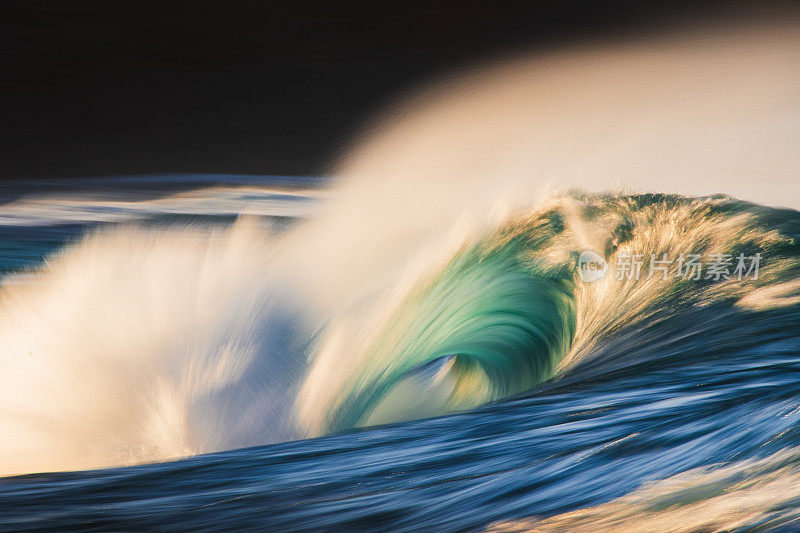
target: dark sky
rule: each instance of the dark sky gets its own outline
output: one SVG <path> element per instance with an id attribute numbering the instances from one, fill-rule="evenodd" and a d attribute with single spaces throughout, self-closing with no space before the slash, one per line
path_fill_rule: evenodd
<path id="1" fill-rule="evenodd" d="M 469 2 L 379 2 L 358 6 L 335 2 L 143 2 L 80 1 L 48 2 L 32 0 L 0 4 L 0 109 L 3 127 L 0 133 L 0 179 L 177 172 L 308 174 L 323 172 L 332 157 L 346 143 L 358 125 L 389 98 L 425 78 L 495 53 L 520 47 L 552 47 L 578 39 L 665 30 L 680 24 L 714 19 L 750 9 L 730 2 L 587 1 Z"/>

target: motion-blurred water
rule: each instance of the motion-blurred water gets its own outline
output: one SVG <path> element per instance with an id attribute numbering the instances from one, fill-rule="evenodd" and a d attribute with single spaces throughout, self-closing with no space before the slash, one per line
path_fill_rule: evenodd
<path id="1" fill-rule="evenodd" d="M 580 530 L 686 531 L 800 528 L 800 396 L 795 385 L 800 367 L 800 215 L 797 208 L 799 40 L 795 22 L 770 27 L 745 25 L 690 31 L 654 40 L 585 46 L 504 60 L 443 80 L 397 105 L 342 156 L 329 179 L 264 176 L 183 175 L 27 182 L 0 185 L 0 529 L 193 530 Z M 582 257 L 590 257 L 600 276 L 581 277 Z M 683 268 L 691 256 L 704 261 L 696 277 Z"/>
<path id="2" fill-rule="evenodd" d="M 422 281 L 381 302 L 391 311 L 352 309 L 328 323 L 329 334 L 319 335 L 301 325 L 292 330 L 244 327 L 228 307 L 251 319 L 267 308 L 248 302 L 245 293 L 269 300 L 273 291 L 252 285 L 263 263 L 242 266 L 262 232 L 278 240 L 327 193 L 313 180 L 260 178 L 242 186 L 234 177 L 216 178 L 224 183 L 135 199 L 122 193 L 112 202 L 89 181 L 48 201 L 34 190 L 2 207 L 3 318 L 21 327 L 4 335 L 4 380 L 21 382 L 13 392 L 30 405 L 5 399 L 0 412 L 4 473 L 34 473 L 0 480 L 0 524 L 3 530 L 90 528 L 105 531 L 141 528 L 164 530 L 443 530 L 615 527 L 627 523 L 644 530 L 797 526 L 800 400 L 795 385 L 800 367 L 800 309 L 796 279 L 800 214 L 719 198 L 689 199 L 667 196 L 564 196 L 529 213 L 517 214 L 423 269 Z M 711 250 L 727 246 L 764 255 L 760 282 L 617 280 L 611 275 L 595 284 L 582 284 L 571 269 L 578 236 L 603 236 L 610 265 L 626 245 Z M 238 273 L 251 285 L 245 292 L 219 278 L 167 277 L 159 291 L 173 290 L 170 299 L 186 298 L 182 283 L 214 299 L 213 314 L 198 310 L 202 300 L 180 303 L 189 323 L 204 327 L 211 318 L 228 324 L 201 343 L 211 351 L 222 346 L 229 359 L 210 357 L 193 343 L 168 343 L 164 338 L 207 334 L 165 315 L 169 332 L 157 342 L 136 339 L 156 331 L 144 313 L 152 288 L 130 272 L 144 296 L 126 292 L 124 275 L 107 284 L 101 262 L 86 261 L 120 239 L 134 240 L 136 251 L 118 246 L 113 253 L 148 273 L 152 256 L 165 271 L 190 264 L 228 276 Z M 103 326 L 94 337 L 66 336 L 69 317 L 51 323 L 41 286 L 63 306 L 81 300 Z M 107 404 L 116 393 L 123 408 L 169 410 L 156 431 L 132 413 L 112 415 L 80 397 Z M 399 399 L 417 393 L 432 411 L 391 411 L 387 418 L 444 415 L 369 428 Z M 75 300 L 68 287 L 85 274 L 74 272 L 70 257 L 78 257 L 107 293 Z M 316 352 L 314 367 L 284 365 L 280 378 L 263 373 L 257 354 L 269 351 L 269 361 Z M 512 294 L 490 291 L 495 276 L 512 289 L 542 300 L 570 294 L 563 307 L 549 307 L 543 300 L 530 310 Z M 102 382 L 117 371 L 148 395 L 169 396 L 151 405 L 124 389 L 105 391 Z M 121 361 L 129 352 L 111 345 L 127 339 L 140 349 L 184 351 L 190 355 Z M 79 469 L 94 456 L 106 465 L 154 461 L 146 465 L 41 474 L 52 469 Z M 268 344 L 278 330 L 305 337 L 299 349 L 290 342 Z M 39 351 L 57 348 L 88 353 L 66 362 Z M 46 404 L 57 417 L 46 418 L 29 404 L 55 400 L 79 406 Z M 236 334 L 260 341 L 254 353 L 229 342 Z M 118 426 L 101 426 L 113 416 L 151 436 L 127 433 Z M 12 365 L 14 357 L 44 358 L 49 367 Z M 260 443 L 278 443 L 164 461 L 172 457 Z M 352 323 L 360 320 L 340 351 L 335 332 Z M 551 339 L 541 325 L 569 332 L 566 346 Z M 653 237 L 675 219 L 682 236 Z M 148 382 L 132 369 L 139 363 L 161 377 Z M 32 298 L 27 318 L 14 315 L 21 298 Z M 363 317 L 388 312 L 388 329 Z M 92 356 L 92 339 L 117 357 Z M 280 417 L 295 419 L 293 431 L 276 430 Z M 274 385 L 260 391 L 260 382 L 242 376 L 252 371 Z M 118 315 L 97 304 L 133 309 L 134 315 Z M 449 335 L 465 328 L 478 330 L 478 337 Z M 234 218 L 241 211 L 252 214 L 244 228 Z M 181 387 L 179 399 L 156 387 Z M 251 358 L 246 366 L 230 370 L 236 358 Z M 40 320 L 38 333 L 23 329 L 33 319 Z M 31 354 L 18 350 L 30 333 Z M 54 372 L 78 372 L 66 382 Z M 267 324 L 275 324 L 275 309 L 269 306 Z M 524 283 L 528 275 L 550 286 Z M 358 329 L 364 320 L 381 331 Z M 278 395 L 290 404 L 277 409 Z M 102 232 L 80 243 L 84 233 Z M 225 290 L 240 300 L 230 305 Z"/>

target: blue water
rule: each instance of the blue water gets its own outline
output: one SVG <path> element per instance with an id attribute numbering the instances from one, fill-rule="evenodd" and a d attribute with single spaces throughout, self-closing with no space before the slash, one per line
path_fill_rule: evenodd
<path id="1" fill-rule="evenodd" d="M 796 386 L 800 371 L 800 305 L 794 303 L 750 309 L 722 299 L 706 304 L 658 308 L 645 320 L 621 325 L 590 348 L 593 356 L 526 392 L 460 413 L 364 429 L 353 429 L 315 438 L 203 455 L 172 461 L 87 471 L 31 474 L 0 479 L 0 530 L 125 530 L 412 531 L 479 531 L 496 522 L 544 518 L 603 504 L 637 491 L 644 486 L 701 466 L 714 468 L 760 460 L 800 446 L 800 395 Z M 100 225 L 116 224 L 108 221 L 0 227 L 0 272 L 18 273 L 39 265 L 43 258 Z M 151 224 L 209 221 L 206 214 L 165 213 L 146 219 Z M 772 524 L 760 516 L 731 529 L 756 527 L 800 527 L 791 517 Z M 678 496 L 649 512 L 656 513 L 712 497 L 704 493 L 699 496 Z M 781 211 L 779 224 L 787 235 L 800 229 L 800 214 Z M 800 492 L 784 497 L 782 510 L 793 509 Z M 718 486 L 714 495 L 735 494 L 736 486 Z M 674 527 L 690 530 L 701 526 L 683 522 Z M 229 223 L 213 214 L 214 223 Z"/>

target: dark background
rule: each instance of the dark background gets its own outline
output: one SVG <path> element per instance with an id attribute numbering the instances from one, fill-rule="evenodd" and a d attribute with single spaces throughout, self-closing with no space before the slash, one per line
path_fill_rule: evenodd
<path id="1" fill-rule="evenodd" d="M 415 2 L 385 2 L 361 5 L 314 2 L 120 2 L 102 1 L 44 2 L 0 3 L 0 179 L 182 172 L 321 174 L 365 119 L 393 96 L 428 77 L 519 46 L 546 48 L 581 39 L 664 31 L 683 25 L 751 15 L 755 4 L 745 2 L 643 1 Z M 770 4 L 773 10 L 792 4 Z"/>

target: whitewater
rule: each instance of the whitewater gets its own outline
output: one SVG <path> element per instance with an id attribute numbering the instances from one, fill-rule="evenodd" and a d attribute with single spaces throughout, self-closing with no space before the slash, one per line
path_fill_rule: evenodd
<path id="1" fill-rule="evenodd" d="M 450 76 L 401 99 L 367 128 L 326 179 L 265 176 L 166 176 L 76 181 L 54 192 L 47 184 L 19 183 L 0 209 L 0 467 L 3 529 L 50 527 L 193 529 L 600 530 L 629 529 L 647 531 L 796 527 L 800 400 L 795 387 L 800 361 L 800 150 L 800 43 L 796 26 L 786 23 L 766 31 L 727 26 L 645 42 L 624 42 L 506 58 Z M 730 256 L 726 277 L 653 272 L 657 258 Z M 607 265 L 606 275 L 588 282 L 580 278 L 580 254 L 590 251 Z M 758 272 L 733 273 L 737 257 L 760 260 Z M 625 259 L 641 255 L 641 275 L 625 274 Z M 138 195 L 114 191 L 115 180 Z"/>

